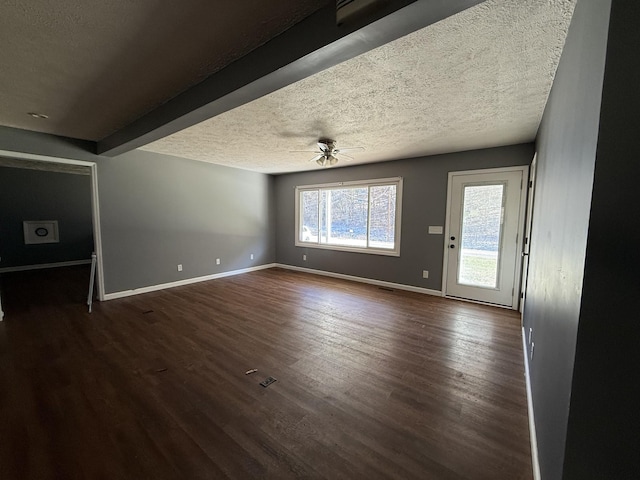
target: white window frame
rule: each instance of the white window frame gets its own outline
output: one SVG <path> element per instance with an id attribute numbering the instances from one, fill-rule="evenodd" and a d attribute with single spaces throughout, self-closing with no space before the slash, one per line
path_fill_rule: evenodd
<path id="1" fill-rule="evenodd" d="M 340 251 L 363 253 L 400 257 L 402 206 L 403 177 L 392 177 L 388 178 L 322 184 L 295 186 L 295 246 Z M 367 246 L 363 247 L 358 247 L 328 244 L 323 244 L 318 241 L 316 242 L 302 241 L 301 236 L 300 201 L 302 192 L 306 191 L 348 187 L 368 187 L 382 186 L 386 185 L 396 185 L 396 203 L 394 241 L 394 249 L 385 249 Z M 369 219 L 367 222 L 367 244 L 369 233 Z M 367 215 L 370 216 L 370 203 L 368 207 Z"/>

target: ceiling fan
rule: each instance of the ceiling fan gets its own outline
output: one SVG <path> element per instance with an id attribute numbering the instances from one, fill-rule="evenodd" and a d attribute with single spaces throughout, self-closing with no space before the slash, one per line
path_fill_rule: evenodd
<path id="1" fill-rule="evenodd" d="M 337 148 L 335 140 L 324 138 L 320 138 L 317 143 L 318 151 L 297 151 L 291 152 L 311 152 L 317 154 L 309 162 L 315 162 L 319 165 L 325 167 L 335 165 L 339 160 L 343 158 L 347 161 L 353 160 L 353 157 L 343 152 L 349 151 L 363 151 L 364 147 Z"/>

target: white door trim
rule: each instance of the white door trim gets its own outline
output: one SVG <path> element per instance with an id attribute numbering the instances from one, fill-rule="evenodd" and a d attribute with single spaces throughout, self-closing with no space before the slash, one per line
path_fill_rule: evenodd
<path id="1" fill-rule="evenodd" d="M 529 172 L 529 178 L 527 182 L 527 203 L 526 210 L 525 227 L 523 236 L 523 240 L 526 240 L 522 247 L 523 256 L 522 261 L 522 269 L 520 289 L 520 303 L 519 307 L 522 318 L 524 314 L 524 305 L 526 301 L 526 290 L 528 278 L 528 269 L 531 240 L 532 220 L 533 210 L 535 206 L 535 188 L 537 164 L 537 151 L 533 157 Z"/>
<path id="2" fill-rule="evenodd" d="M 100 301 L 104 300 L 105 293 L 104 286 L 104 275 L 102 249 L 100 214 L 98 188 L 97 164 L 93 162 L 25 153 L 12 151 L 0 150 L 0 156 L 14 159 L 33 160 L 53 163 L 85 166 L 90 168 L 91 188 L 92 219 L 95 251 L 97 258 L 97 267 L 96 282 L 98 297 Z"/>
<path id="3" fill-rule="evenodd" d="M 526 205 L 526 198 L 527 189 L 524 188 L 524 182 L 527 182 L 529 166 L 515 166 L 513 167 L 506 167 L 474 170 L 456 171 L 449 171 L 448 176 L 445 227 L 445 233 L 443 239 L 443 266 L 442 289 L 442 296 L 449 297 L 446 293 L 448 262 L 448 249 L 450 233 L 450 225 L 452 185 L 453 177 L 457 175 L 491 174 L 493 173 L 522 172 L 522 180 L 519 210 L 519 221 L 516 251 L 522 252 L 523 240 L 524 233 Z M 512 302 L 509 308 L 517 310 L 519 301 L 520 291 L 520 284 L 522 276 L 522 261 L 516 261 L 513 293 L 512 298 Z M 457 297 L 454 298 L 464 300 Z"/>

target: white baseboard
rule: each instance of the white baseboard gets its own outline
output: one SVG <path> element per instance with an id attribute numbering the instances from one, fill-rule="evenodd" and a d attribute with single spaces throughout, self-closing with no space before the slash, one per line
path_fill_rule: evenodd
<path id="1" fill-rule="evenodd" d="M 267 264 L 259 266 L 225 272 L 187 279 L 161 284 L 155 285 L 124 291 L 110 293 L 104 294 L 104 300 L 111 300 L 136 295 L 177 287 L 210 280 L 231 276 L 275 267 L 277 264 Z"/>
<path id="2" fill-rule="evenodd" d="M 91 264 L 91 259 L 84 260 L 69 261 L 61 262 L 51 263 L 28 265 L 22 266 L 8 267 L 0 268 L 0 273 L 6 273 L 24 271 L 43 269 L 62 267 L 89 264 Z"/>
<path id="3" fill-rule="evenodd" d="M 524 327 L 522 327 L 522 333 L 523 349 L 525 373 L 526 387 L 527 395 L 528 413 L 530 436 L 531 450 L 534 480 L 541 480 L 541 477 L 539 461 L 537 437 L 535 425 L 534 414 L 530 376 L 528 350 L 526 340 Z"/>
<path id="4" fill-rule="evenodd" d="M 326 276 L 353 281 L 402 290 L 438 296 L 442 296 L 442 292 L 413 286 L 383 281 L 348 275 L 288 265 L 284 264 L 272 263 L 254 267 L 187 279 L 124 291 L 109 293 L 105 294 L 104 299 L 105 301 L 162 290 L 225 277 L 266 269 L 278 267 L 280 268 L 299 271 L 307 273 Z"/>
<path id="5" fill-rule="evenodd" d="M 433 290 L 420 287 L 366 278 L 330 272 L 283 264 L 275 264 L 276 267 L 313 274 L 331 277 L 379 286 L 425 294 L 437 296 L 442 296 L 442 292 L 437 290 Z"/>

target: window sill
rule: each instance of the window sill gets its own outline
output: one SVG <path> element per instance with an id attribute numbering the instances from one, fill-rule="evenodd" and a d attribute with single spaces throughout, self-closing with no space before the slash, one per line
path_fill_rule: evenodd
<path id="1" fill-rule="evenodd" d="M 326 250 L 341 251 L 353 253 L 369 254 L 378 255 L 399 257 L 400 253 L 399 250 L 368 248 L 362 248 L 337 245 L 329 245 L 296 241 L 295 244 L 296 247 L 312 248 Z"/>

